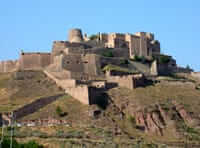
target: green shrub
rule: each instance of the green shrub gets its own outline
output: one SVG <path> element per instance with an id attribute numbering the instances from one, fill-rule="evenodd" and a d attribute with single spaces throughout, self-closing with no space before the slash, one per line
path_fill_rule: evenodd
<path id="1" fill-rule="evenodd" d="M 134 125 L 136 125 L 136 121 L 134 117 L 132 116 L 128 116 L 128 120 Z"/>
<path id="2" fill-rule="evenodd" d="M 93 36 L 92 34 L 89 38 L 90 40 L 94 40 L 98 39 L 98 35 L 93 34 Z"/>
<path id="3" fill-rule="evenodd" d="M 13 138 L 12 144 L 12 148 L 44 148 L 42 147 L 44 146 L 40 145 L 34 141 L 30 141 L 26 143 L 19 143 L 14 139 Z M 10 138 L 6 137 L 5 137 L 2 143 L 2 148 L 9 148 L 10 146 L 10 141 L 11 143 Z"/>
<path id="4" fill-rule="evenodd" d="M 57 105 L 56 110 L 57 115 L 61 117 L 63 112 L 62 111 L 61 107 L 59 105 L 58 107 Z"/>
<path id="5" fill-rule="evenodd" d="M 128 65 L 129 63 L 130 62 L 126 59 L 121 59 L 120 62 L 121 65 Z"/>
<path id="6" fill-rule="evenodd" d="M 159 62 L 162 64 L 166 64 L 170 62 L 171 58 L 168 56 L 163 56 L 165 55 L 159 57 Z"/>
<path id="7" fill-rule="evenodd" d="M 135 55 L 134 59 L 132 59 L 133 61 L 145 63 L 148 61 L 144 56 L 139 56 Z"/>
<path id="8" fill-rule="evenodd" d="M 199 85 L 195 87 L 197 89 L 195 90 L 200 90 L 200 85 Z"/>
<path id="9" fill-rule="evenodd" d="M 111 52 L 113 51 L 107 51 L 103 53 L 102 56 L 107 57 L 114 57 L 113 53 Z"/>
<path id="10" fill-rule="evenodd" d="M 142 58 L 136 55 L 134 58 L 134 61 L 138 61 L 138 62 L 142 61 Z"/>

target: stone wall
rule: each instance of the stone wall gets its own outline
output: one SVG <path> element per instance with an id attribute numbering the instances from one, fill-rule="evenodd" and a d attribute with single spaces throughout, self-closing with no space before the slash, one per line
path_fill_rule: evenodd
<path id="1" fill-rule="evenodd" d="M 87 85 L 81 85 L 74 87 L 70 87 L 66 88 L 66 93 L 70 94 L 71 96 L 78 100 L 82 103 L 88 105 L 90 104 L 90 102 L 89 89 Z"/>
<path id="2" fill-rule="evenodd" d="M 107 79 L 107 81 L 113 83 L 117 83 L 120 87 L 124 87 L 130 89 L 134 89 L 135 88 L 133 78 L 132 76 L 108 76 Z"/>
<path id="3" fill-rule="evenodd" d="M 90 85 L 91 86 L 97 88 L 104 88 L 102 89 L 106 88 L 106 81 L 92 81 Z"/>
<path id="4" fill-rule="evenodd" d="M 88 54 L 84 55 L 78 54 L 70 54 L 66 55 L 61 55 L 62 57 L 61 61 L 62 65 L 62 68 L 66 70 L 71 72 L 72 79 L 83 79 L 80 77 L 85 76 L 89 76 L 93 77 L 97 76 L 101 74 L 100 67 L 101 69 L 100 64 L 98 56 L 97 56 L 93 54 Z"/>
<path id="5" fill-rule="evenodd" d="M 19 69 L 22 70 L 36 70 L 41 69 L 45 67 L 46 67 L 51 64 L 51 54 L 49 53 L 23 53 L 20 55 L 19 64 Z"/>
<path id="6" fill-rule="evenodd" d="M 149 58 L 150 58 L 155 54 L 159 54 L 160 52 L 160 45 L 159 41 L 154 40 L 154 35 L 151 33 L 141 32 L 139 32 L 135 34 L 122 34 L 116 33 L 106 34 L 102 34 L 100 35 L 100 39 L 101 41 L 106 43 L 105 46 L 111 48 L 129 48 L 129 56 L 130 58 L 134 58 L 134 56 L 143 56 Z"/>
<path id="7" fill-rule="evenodd" d="M 108 76 L 107 74 L 107 78 L 106 76 L 108 82 L 113 83 L 117 83 L 120 87 L 124 87 L 129 89 L 133 89 L 144 84 L 144 78 L 141 76 L 135 77 L 137 76 L 132 75 L 124 76 Z"/>
<path id="8" fill-rule="evenodd" d="M 158 75 L 158 71 L 157 62 L 156 60 L 151 63 L 150 72 L 151 75 L 156 76 Z"/>
<path id="9" fill-rule="evenodd" d="M 200 79 L 200 72 L 192 72 L 191 75 L 192 76 L 196 78 Z"/>
<path id="10" fill-rule="evenodd" d="M 0 64 L 0 72 L 4 73 L 7 72 L 12 72 L 18 69 L 19 62 L 17 60 L 15 61 L 9 60 L 7 61 L 1 61 Z"/>
<path id="11" fill-rule="evenodd" d="M 57 55 L 59 55 L 64 52 L 65 49 L 67 48 L 71 48 L 75 49 L 79 50 L 77 49 L 82 49 L 91 48 L 91 47 L 85 44 L 81 43 L 72 43 L 68 41 L 54 41 L 53 44 L 52 51 L 52 55 L 53 57 Z"/>
<path id="12" fill-rule="evenodd" d="M 58 86 L 64 89 L 66 93 L 67 93 L 82 103 L 85 104 L 89 105 L 90 103 L 89 87 L 86 85 L 77 85 L 77 81 L 75 80 L 65 79 L 67 80 L 60 80 L 58 79 L 53 75 L 49 72 L 48 71 L 44 71 L 45 74 L 50 78 L 55 81 Z"/>
<path id="13" fill-rule="evenodd" d="M 112 49 L 108 48 L 90 48 L 86 49 L 80 48 L 73 48 L 72 47 L 64 49 L 65 54 L 93 54 L 102 55 L 106 53 L 107 52 L 112 52 L 113 56 L 116 57 L 120 57 L 129 58 L 129 49 L 127 48 L 112 48 L 114 49 L 110 48 Z"/>
<path id="14" fill-rule="evenodd" d="M 72 29 L 69 31 L 69 35 L 68 38 L 69 42 L 72 42 L 79 43 L 83 41 L 83 38 L 81 29 Z"/>

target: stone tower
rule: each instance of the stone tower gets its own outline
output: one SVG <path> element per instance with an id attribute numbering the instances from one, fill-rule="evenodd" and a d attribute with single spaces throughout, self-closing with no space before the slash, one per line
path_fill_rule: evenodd
<path id="1" fill-rule="evenodd" d="M 69 37 L 68 35 L 69 42 L 78 43 L 82 42 L 83 40 L 82 32 L 81 29 L 71 29 L 69 32 Z"/>

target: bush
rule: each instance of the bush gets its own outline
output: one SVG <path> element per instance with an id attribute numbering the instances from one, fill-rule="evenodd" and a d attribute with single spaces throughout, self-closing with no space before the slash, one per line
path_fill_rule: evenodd
<path id="1" fill-rule="evenodd" d="M 12 142 L 13 143 L 12 146 L 12 148 L 44 148 L 42 147 L 44 146 L 40 145 L 34 141 L 30 141 L 26 143 L 18 143 L 14 138 Z M 11 143 L 10 138 L 5 137 L 2 143 L 2 148 L 9 148 L 10 146 L 10 141 Z"/>
<path id="2" fill-rule="evenodd" d="M 121 65 L 128 65 L 129 63 L 130 62 L 126 59 L 121 59 L 120 62 Z"/>
<path id="3" fill-rule="evenodd" d="M 93 34 L 93 36 L 92 34 L 89 38 L 90 40 L 94 40 L 98 39 L 98 35 Z"/>
<path id="4" fill-rule="evenodd" d="M 144 56 L 138 56 L 136 55 L 133 60 L 134 61 L 145 63 L 146 63 L 147 60 L 146 59 Z"/>
<path id="5" fill-rule="evenodd" d="M 62 110 L 60 106 L 58 106 L 57 105 L 56 110 L 57 115 L 61 117 L 62 115 Z"/>
<path id="6" fill-rule="evenodd" d="M 113 53 L 111 52 L 113 51 L 107 51 L 103 53 L 102 56 L 107 57 L 114 57 Z"/>
<path id="7" fill-rule="evenodd" d="M 166 64 L 170 62 L 171 58 L 167 56 L 163 56 L 159 57 L 159 62 L 162 64 Z"/>

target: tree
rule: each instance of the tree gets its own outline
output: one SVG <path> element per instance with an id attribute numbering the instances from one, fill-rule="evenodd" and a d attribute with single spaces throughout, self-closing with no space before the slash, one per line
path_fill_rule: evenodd
<path id="1" fill-rule="evenodd" d="M 187 64 L 186 69 L 190 70 L 191 69 L 189 65 L 188 66 Z"/>

